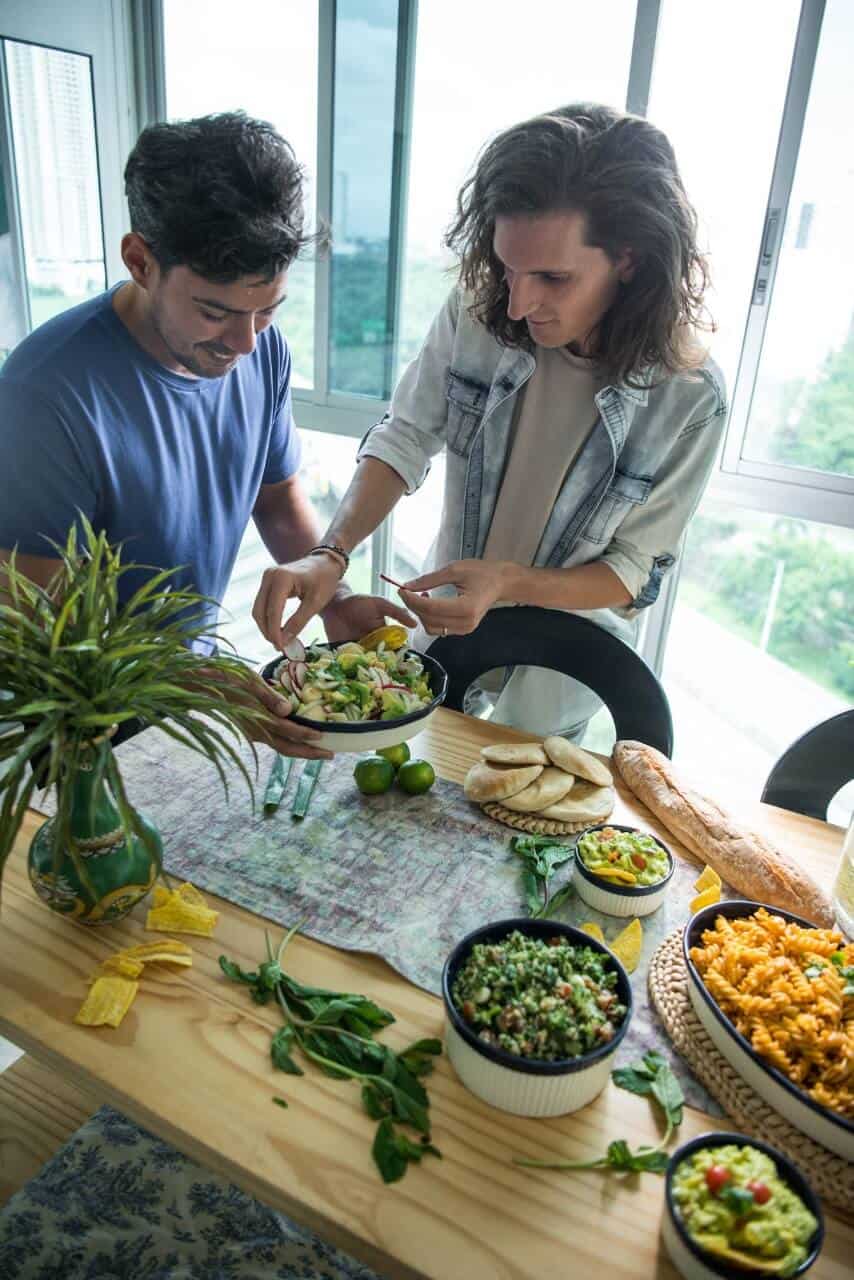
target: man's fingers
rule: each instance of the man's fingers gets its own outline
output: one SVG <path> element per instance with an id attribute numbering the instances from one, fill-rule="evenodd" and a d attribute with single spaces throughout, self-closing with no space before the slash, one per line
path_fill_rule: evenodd
<path id="1" fill-rule="evenodd" d="M 286 737 L 277 732 L 270 731 L 259 735 L 258 740 L 269 746 L 273 747 L 280 755 L 306 759 L 333 759 L 333 753 L 309 743 Z"/>
<path id="2" fill-rule="evenodd" d="M 423 622 L 428 622 L 432 625 L 438 624 L 439 628 L 446 624 L 450 627 L 451 623 L 467 614 L 469 607 L 466 603 L 464 598 L 459 596 L 448 598 L 423 598 L 414 593 L 401 590 L 401 594 L 404 598 L 405 602 Z"/>
<path id="3" fill-rule="evenodd" d="M 453 584 L 454 580 L 449 571 L 448 566 L 410 580 L 403 584 L 403 589 L 411 591 L 420 591 L 444 585 Z"/>
<path id="4" fill-rule="evenodd" d="M 382 608 L 384 616 L 393 618 L 410 628 L 417 625 L 417 618 L 405 609 L 391 601 L 382 598 Z"/>
<path id="5" fill-rule="evenodd" d="M 275 642 L 281 651 L 291 638 L 298 636 L 311 619 L 317 614 L 318 610 L 314 602 L 310 600 L 303 600 L 299 607 L 291 617 L 277 630 Z"/>

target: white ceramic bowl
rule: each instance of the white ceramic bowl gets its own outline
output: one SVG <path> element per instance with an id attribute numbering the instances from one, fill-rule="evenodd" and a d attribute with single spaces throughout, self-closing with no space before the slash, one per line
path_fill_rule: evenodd
<path id="1" fill-rule="evenodd" d="M 778 1175 L 800 1198 L 819 1222 L 811 1241 L 807 1256 L 792 1276 L 803 1276 L 816 1261 L 823 1243 L 825 1228 L 819 1200 L 799 1171 L 786 1157 L 762 1141 L 738 1133 L 711 1132 L 693 1139 L 677 1148 L 670 1157 L 665 1177 L 665 1206 L 661 1223 L 662 1238 L 669 1257 L 685 1280 L 749 1280 L 749 1276 L 758 1276 L 759 1272 L 731 1267 L 704 1251 L 692 1240 L 680 1218 L 673 1199 L 673 1179 L 679 1164 L 698 1150 L 733 1144 L 756 1148 L 774 1160 Z"/>
<path id="2" fill-rule="evenodd" d="M 651 836 L 668 856 L 669 870 L 662 880 L 653 885 L 635 887 L 612 884 L 587 869 L 578 851 L 578 842 L 589 833 L 611 828 L 617 831 L 639 834 L 652 834 L 641 832 L 639 828 L 606 822 L 588 827 L 579 834 L 576 844 L 576 855 L 574 861 L 574 886 L 580 898 L 588 905 L 599 912 L 618 917 L 637 917 L 649 915 L 659 907 L 663 901 L 675 871 L 675 862 L 670 850 L 655 836 Z"/>
<path id="3" fill-rule="evenodd" d="M 349 723 L 335 723 L 334 727 L 296 715 L 291 716 L 293 723 L 318 731 L 320 736 L 315 745 L 337 753 L 365 753 L 374 752 L 381 748 L 393 746 L 412 738 L 424 729 L 446 696 L 448 679 L 443 667 L 428 654 L 419 654 L 434 697 L 426 707 L 394 720 L 374 720 Z M 259 672 L 268 683 L 273 684 L 273 673 L 283 658 L 278 657 L 260 667 Z M 336 645 L 324 644 L 314 646 L 333 650 Z"/>
<path id="4" fill-rule="evenodd" d="M 508 919 L 488 924 L 464 937 L 450 953 L 443 969 L 442 986 L 446 1017 L 446 1051 L 462 1083 L 474 1094 L 496 1108 L 522 1116 L 547 1117 L 569 1114 L 586 1106 L 601 1092 L 608 1080 L 615 1053 L 628 1028 L 632 1013 L 632 992 L 625 969 L 605 946 L 576 928 L 558 922 L 525 918 Z M 616 994 L 626 1009 L 625 1017 L 611 1042 L 577 1058 L 552 1061 L 523 1058 L 482 1042 L 455 1009 L 451 993 L 456 976 L 476 944 L 500 941 L 515 930 L 532 937 L 548 939 L 559 935 L 572 944 L 602 951 L 617 974 Z"/>
<path id="5" fill-rule="evenodd" d="M 778 908 L 748 900 L 729 900 L 702 909 L 693 916 L 683 934 L 683 954 L 688 974 L 688 991 L 692 1007 L 717 1049 L 758 1095 L 794 1126 L 829 1150 L 849 1161 L 854 1161 L 854 1123 L 820 1105 L 781 1072 L 758 1056 L 747 1039 L 738 1032 L 708 991 L 690 956 L 690 948 L 701 945 L 701 936 L 705 929 L 712 929 L 717 915 L 734 918 L 750 915 L 764 905 L 769 912 L 808 928 L 815 927 L 808 921 Z"/>

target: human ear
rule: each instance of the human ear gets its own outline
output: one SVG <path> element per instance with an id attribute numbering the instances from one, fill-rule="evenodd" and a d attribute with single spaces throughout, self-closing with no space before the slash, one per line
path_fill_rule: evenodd
<path id="1" fill-rule="evenodd" d="M 629 248 L 625 248 L 616 261 L 615 265 L 620 283 L 625 284 L 631 281 L 637 269 L 637 262 L 633 250 Z"/>
<path id="2" fill-rule="evenodd" d="M 157 263 L 149 247 L 143 238 L 137 232 L 129 232 L 122 238 L 121 247 L 121 253 L 122 259 L 132 279 L 142 288 L 149 291 L 156 277 Z"/>

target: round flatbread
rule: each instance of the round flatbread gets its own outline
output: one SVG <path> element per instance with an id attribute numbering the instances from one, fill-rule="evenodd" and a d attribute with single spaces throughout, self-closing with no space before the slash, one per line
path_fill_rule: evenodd
<path id="1" fill-rule="evenodd" d="M 613 778 L 607 767 L 595 756 L 561 737 L 553 736 L 545 739 L 543 745 L 546 753 L 553 764 L 569 773 L 603 787 L 613 786 Z"/>
<path id="2" fill-rule="evenodd" d="M 517 766 L 494 765 L 480 762 L 472 766 L 464 781 L 464 791 L 467 798 L 480 802 L 486 800 L 504 800 L 508 797 L 516 794 L 535 781 L 543 771 L 543 765 Z"/>
<path id="3" fill-rule="evenodd" d="M 481 749 L 481 758 L 490 763 L 520 765 L 531 765 L 538 764 L 544 766 L 549 765 L 549 759 L 540 743 L 501 743 L 489 744 Z"/>
<path id="4" fill-rule="evenodd" d="M 536 813 L 563 800 L 574 786 L 574 777 L 554 767 L 550 766 L 545 768 L 537 779 L 522 791 L 503 800 L 504 807 L 514 811 L 526 813 Z"/>
<path id="5" fill-rule="evenodd" d="M 576 783 L 570 794 L 560 801 L 542 810 L 538 816 L 568 822 L 584 821 L 590 823 L 600 822 L 609 816 L 613 809 L 615 801 L 615 790 L 611 787 L 600 787 L 583 781 Z"/>

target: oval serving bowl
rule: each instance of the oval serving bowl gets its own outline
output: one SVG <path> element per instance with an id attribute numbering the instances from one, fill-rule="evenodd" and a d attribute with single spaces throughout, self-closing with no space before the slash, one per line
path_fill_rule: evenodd
<path id="1" fill-rule="evenodd" d="M 704 1134 L 681 1145 L 671 1155 L 665 1176 L 665 1206 L 661 1223 L 662 1238 L 671 1261 L 685 1280 L 745 1280 L 749 1277 L 759 1275 L 758 1271 L 729 1266 L 697 1245 L 689 1234 L 678 1213 L 673 1197 L 673 1179 L 678 1166 L 696 1151 L 733 1144 L 755 1148 L 771 1158 L 775 1163 L 778 1175 L 803 1202 L 817 1220 L 818 1226 L 809 1243 L 807 1256 L 797 1269 L 791 1273 L 793 1277 L 803 1276 L 812 1266 L 819 1255 L 824 1240 L 825 1228 L 820 1202 L 808 1183 L 788 1158 L 764 1142 L 741 1134 L 717 1131 Z"/>
<path id="2" fill-rule="evenodd" d="M 320 736 L 316 746 L 338 753 L 364 753 L 399 744 L 415 736 L 424 729 L 446 696 L 448 677 L 442 666 L 427 654 L 419 654 L 433 697 L 427 706 L 393 720 L 368 720 L 345 724 L 337 722 L 332 727 L 326 722 L 318 722 L 296 715 L 290 717 L 293 723 L 316 730 Z M 284 657 L 280 656 L 260 666 L 259 675 L 275 688 L 273 673 Z M 333 650 L 338 646 L 328 643 L 317 643 L 314 647 Z M 416 651 L 405 649 L 407 655 Z"/>
<path id="3" fill-rule="evenodd" d="M 615 1053 L 627 1031 L 632 1015 L 632 993 L 627 973 L 615 956 L 602 944 L 576 928 L 558 922 L 521 917 L 492 922 L 465 936 L 450 953 L 443 968 L 442 989 L 446 1018 L 446 1049 L 450 1060 L 464 1086 L 491 1106 L 517 1115 L 533 1117 L 558 1116 L 574 1112 L 589 1104 L 603 1089 L 608 1080 Z M 476 944 L 499 942 L 515 930 L 533 938 L 548 939 L 559 935 L 575 946 L 584 946 L 605 954 L 617 974 L 616 994 L 627 1011 L 612 1041 L 579 1057 L 552 1061 L 523 1058 L 481 1041 L 454 1006 L 451 992 L 458 973 Z"/>
<path id="4" fill-rule="evenodd" d="M 616 917 L 643 916 L 649 915 L 659 907 L 664 899 L 675 870 L 675 861 L 671 852 L 658 837 L 634 827 L 608 822 L 603 822 L 589 827 L 580 833 L 576 845 L 576 856 L 574 860 L 574 884 L 579 897 L 593 909 Z M 604 830 L 608 828 L 621 832 L 648 835 L 667 853 L 669 869 L 664 878 L 652 885 L 632 887 L 625 885 L 611 884 L 587 869 L 578 851 L 578 842 L 589 833 Z"/>
<path id="5" fill-rule="evenodd" d="M 759 1096 L 795 1127 L 829 1150 L 849 1161 L 854 1160 L 854 1123 L 820 1105 L 778 1069 L 760 1058 L 749 1042 L 735 1027 L 708 991 L 690 956 L 690 948 L 701 945 L 703 931 L 712 928 L 717 915 L 733 918 L 751 915 L 762 906 L 770 913 L 807 928 L 814 928 L 811 922 L 782 909 L 750 900 L 729 900 L 701 909 L 692 917 L 683 933 L 682 948 L 688 976 L 688 992 L 691 1004 L 700 1022 L 721 1054 Z"/>

